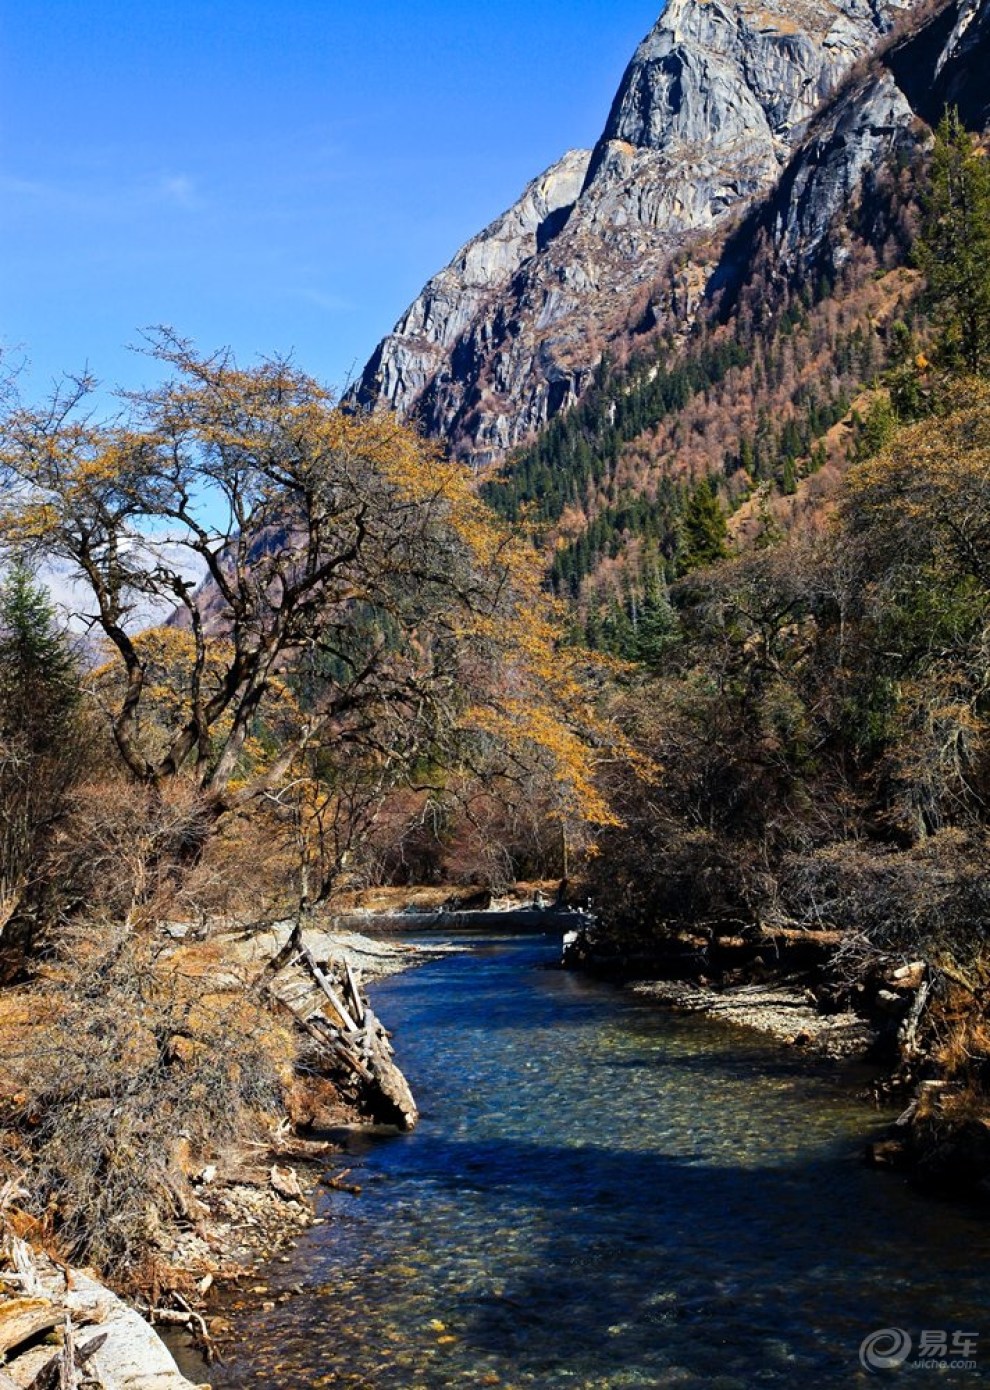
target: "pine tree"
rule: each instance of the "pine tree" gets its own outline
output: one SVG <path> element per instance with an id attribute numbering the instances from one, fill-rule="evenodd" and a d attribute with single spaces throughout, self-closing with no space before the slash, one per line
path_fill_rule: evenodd
<path id="1" fill-rule="evenodd" d="M 665 656 L 678 641 L 679 627 L 677 615 L 670 601 L 668 589 L 664 578 L 658 575 L 648 586 L 641 606 L 634 651 L 635 658 L 652 670 L 659 671 L 662 667 Z"/>
<path id="2" fill-rule="evenodd" d="M 718 497 L 717 489 L 713 481 L 706 479 L 697 485 L 689 496 L 681 522 L 678 567 L 681 574 L 718 561 L 727 557 L 727 522 Z"/>
<path id="3" fill-rule="evenodd" d="M 877 456 L 895 434 L 898 423 L 898 417 L 894 406 L 888 396 L 880 394 L 873 398 L 864 417 L 857 415 L 857 424 L 853 450 L 854 460 L 860 462 Z"/>
<path id="4" fill-rule="evenodd" d="M 739 466 L 748 473 L 751 477 L 755 476 L 756 468 L 756 455 L 752 439 L 748 436 L 743 436 L 740 441 L 739 452 Z"/>
<path id="5" fill-rule="evenodd" d="M 47 865 L 48 848 L 81 767 L 81 727 L 76 662 L 60 630 L 46 593 L 19 564 L 0 586 L 0 924 L 0 985 L 17 978 L 50 918 L 57 887 Z"/>
<path id="6" fill-rule="evenodd" d="M 915 248 L 916 259 L 925 275 L 939 333 L 937 349 L 944 366 L 979 376 L 990 371 L 990 161 L 976 149 L 973 139 L 963 127 L 957 111 L 948 110 L 938 127 L 930 172 L 930 186 L 925 205 L 925 225 Z"/>
<path id="7" fill-rule="evenodd" d="M 41 753 L 64 732 L 65 723 L 76 713 L 79 701 L 76 661 L 58 625 L 46 590 L 34 582 L 26 567 L 16 564 L 0 588 L 0 735 L 6 744 L 16 739 L 29 753 Z"/>

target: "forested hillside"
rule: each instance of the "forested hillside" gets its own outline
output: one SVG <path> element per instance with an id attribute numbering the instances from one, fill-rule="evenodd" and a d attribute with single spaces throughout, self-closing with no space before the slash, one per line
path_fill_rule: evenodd
<path id="1" fill-rule="evenodd" d="M 990 1170 L 990 883 L 990 181 L 985 100 L 966 76 L 988 53 L 985 3 L 904 12 L 788 0 L 777 17 L 674 0 L 633 61 L 595 154 L 570 155 L 434 280 L 344 402 L 290 360 L 203 352 L 168 328 L 147 338 L 156 383 L 99 412 L 86 374 L 32 403 L 4 379 L 0 431 L 0 1045 L 0 1227 L 16 1187 L 18 1221 L 59 1259 L 93 1263 L 148 1299 L 197 1286 L 175 1260 L 174 1229 L 200 1210 L 217 1155 L 287 1143 L 290 1125 L 416 1116 L 395 1102 L 390 1045 L 347 965 L 331 978 L 305 941 L 369 890 L 408 885 L 483 895 L 529 879 L 599 913 L 586 958 L 624 972 L 679 973 L 720 985 L 777 975 L 798 958 L 817 1006 L 878 1018 L 889 1087 L 913 1093 L 911 1141 L 931 1178 L 981 1180 Z M 80 595 L 74 633 L 61 626 L 41 578 L 54 564 Z M 282 969 L 301 971 L 320 1008 L 300 1013 L 271 984 Z M 379 406 L 386 391 L 433 410 L 407 423 Z M 921 91 L 953 99 L 932 133 Z M 681 91 L 665 81 L 671 63 L 690 74 Z"/>
<path id="2" fill-rule="evenodd" d="M 830 961 L 817 987 L 826 1007 L 866 1006 L 884 971 L 908 962 L 924 963 L 924 997 L 899 1058 L 903 1084 L 934 1076 L 951 1085 L 936 1110 L 920 1109 L 915 1136 L 959 1123 L 957 1149 L 926 1154 L 930 1175 L 950 1178 L 979 1170 L 986 1158 L 978 1131 L 965 1128 L 982 1105 L 990 1043 L 983 1006 L 990 973 L 990 904 L 986 875 L 990 765 L 987 647 L 990 601 L 986 556 L 990 531 L 990 160 L 952 112 L 942 122 L 920 184 L 920 221 L 909 285 L 916 335 L 905 321 L 904 302 L 869 365 L 870 404 L 839 433 L 846 475 L 804 508 L 774 509 L 773 492 L 786 496 L 789 481 L 780 473 L 760 500 L 764 518 L 756 530 L 726 535 L 724 516 L 732 509 L 731 478 L 710 474 L 704 509 L 701 483 L 678 494 L 653 593 L 625 566 L 626 602 L 604 628 L 605 639 L 635 658 L 618 701 L 624 724 L 660 769 L 649 779 L 616 768 L 609 789 L 624 826 L 603 833 L 596 889 L 614 950 L 676 961 L 702 973 L 769 963 L 797 938 L 820 940 Z M 630 535 L 617 532 L 617 556 L 631 550 Z M 889 997 L 895 1022 L 908 1002 Z"/>

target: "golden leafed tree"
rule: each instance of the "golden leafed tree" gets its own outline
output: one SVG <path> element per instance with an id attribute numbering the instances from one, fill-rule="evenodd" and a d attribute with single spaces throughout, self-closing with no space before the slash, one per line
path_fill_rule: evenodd
<path id="1" fill-rule="evenodd" d="M 324 789 L 360 776 L 379 795 L 402 776 L 429 780 L 454 767 L 518 781 L 537 770 L 555 784 L 560 816 L 602 822 L 609 813 L 594 784 L 594 764 L 610 741 L 540 591 L 540 568 L 528 547 L 497 522 L 478 499 L 470 474 L 391 417 L 342 411 L 324 387 L 282 358 L 243 368 L 226 351 L 206 357 L 167 330 L 150 340 L 165 380 L 155 388 L 123 396 L 120 415 L 100 421 L 89 411 L 94 382 L 75 379 L 41 407 L 13 405 L 0 424 L 0 466 L 6 499 L 0 511 L 0 542 L 6 551 L 60 564 L 88 595 L 84 617 L 107 651 L 106 662 L 93 682 L 123 763 L 136 780 L 153 786 L 180 774 L 192 777 L 218 813 L 279 790 L 290 779 L 318 777 Z M 165 626 L 147 633 L 149 614 L 166 615 Z"/>

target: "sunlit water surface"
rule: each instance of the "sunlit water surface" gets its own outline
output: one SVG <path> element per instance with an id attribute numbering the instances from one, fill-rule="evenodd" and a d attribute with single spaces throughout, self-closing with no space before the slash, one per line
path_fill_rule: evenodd
<path id="1" fill-rule="evenodd" d="M 715 1390 L 865 1385 L 884 1380 L 860 1368 L 859 1344 L 877 1328 L 984 1332 L 990 1369 L 990 1318 L 985 1314 L 990 1228 L 978 1213 L 920 1197 L 896 1179 L 863 1169 L 862 1144 L 885 1122 L 856 1099 L 851 1077 L 823 1071 L 745 1031 L 670 1012 L 603 985 L 550 969 L 559 941 L 519 938 L 492 942 L 386 982 L 374 990 L 375 1008 L 396 1032 L 397 1050 L 423 1109 L 422 1123 L 414 1135 L 355 1139 L 348 1159 L 363 1195 L 324 1194 L 325 1225 L 314 1229 L 268 1281 L 274 1293 L 296 1287 L 297 1295 L 268 1312 L 240 1313 L 237 1358 L 210 1373 L 214 1386 L 290 1390 L 329 1385 L 404 1390 L 449 1387 L 711 1387 Z M 982 1361 L 976 1371 L 903 1370 L 894 1377 L 912 1390 L 983 1383 Z"/>

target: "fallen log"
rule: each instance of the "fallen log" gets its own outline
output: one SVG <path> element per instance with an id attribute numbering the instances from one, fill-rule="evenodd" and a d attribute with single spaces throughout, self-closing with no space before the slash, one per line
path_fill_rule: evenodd
<path id="1" fill-rule="evenodd" d="M 296 922 L 286 941 L 281 948 L 266 964 L 263 969 L 254 981 L 253 988 L 259 991 L 263 991 L 281 970 L 287 966 L 299 950 L 302 944 L 302 925 L 301 920 Z"/>
<path id="2" fill-rule="evenodd" d="M 48 1299 L 34 1298 L 19 1298 L 0 1304 L 0 1355 L 5 1355 L 36 1336 L 49 1332 L 62 1322 L 62 1311 Z"/>
<path id="3" fill-rule="evenodd" d="M 358 1031 L 359 1025 L 352 1017 L 350 1013 L 313 956 L 304 944 L 300 949 L 299 958 L 305 964 L 313 978 L 339 1017 L 341 1023 L 347 1031 Z"/>
<path id="4" fill-rule="evenodd" d="M 351 997 L 356 1020 L 359 1027 L 363 1027 L 365 1022 L 365 1005 L 361 996 L 359 982 L 348 960 L 344 959 L 344 967 L 347 984 Z"/>
<path id="5" fill-rule="evenodd" d="M 366 1035 L 369 1053 L 369 1067 L 375 1077 L 379 1091 L 396 1114 L 401 1128 L 411 1131 L 418 1121 L 418 1111 L 410 1088 L 404 1075 L 393 1060 L 391 1046 L 381 1026 L 369 1009 L 366 1014 Z"/>
<path id="6" fill-rule="evenodd" d="M 358 1184 L 350 1183 L 346 1181 L 353 1169 L 346 1169 L 336 1174 L 323 1174 L 318 1180 L 320 1185 L 335 1191 L 341 1191 L 356 1196 L 361 1195 L 362 1187 Z"/>
<path id="7" fill-rule="evenodd" d="M 66 1311 L 63 1324 L 63 1343 L 59 1367 L 59 1390 L 78 1390 L 79 1383 L 77 1373 L 76 1350 L 71 1315 Z"/>
<path id="8" fill-rule="evenodd" d="M 27 1243 L 11 1230 L 5 1234 L 3 1244 L 4 1250 L 14 1267 L 15 1276 L 21 1286 L 23 1295 L 28 1298 L 37 1298 L 43 1294 L 43 1286 L 37 1272 L 30 1248 Z"/>
<path id="9" fill-rule="evenodd" d="M 331 961 L 330 972 L 324 970 L 302 938 L 301 932 L 295 932 L 257 978 L 255 986 L 274 1000 L 317 1043 L 329 1063 L 346 1068 L 360 1080 L 363 1092 L 362 1103 L 375 1120 L 409 1130 L 418 1122 L 418 1111 L 408 1083 L 395 1063 L 389 1035 L 362 996 L 358 978 L 346 959 L 341 966 Z M 314 1006 L 314 997 L 299 988 L 298 976 L 278 983 L 280 974 L 300 967 L 314 984 L 325 1002 L 323 1007 Z"/>
<path id="10" fill-rule="evenodd" d="M 899 1031 L 898 1038 L 902 1058 L 907 1059 L 914 1057 L 918 1051 L 917 1037 L 920 1023 L 933 987 L 933 982 L 929 974 L 917 990 L 913 1003 Z"/>

